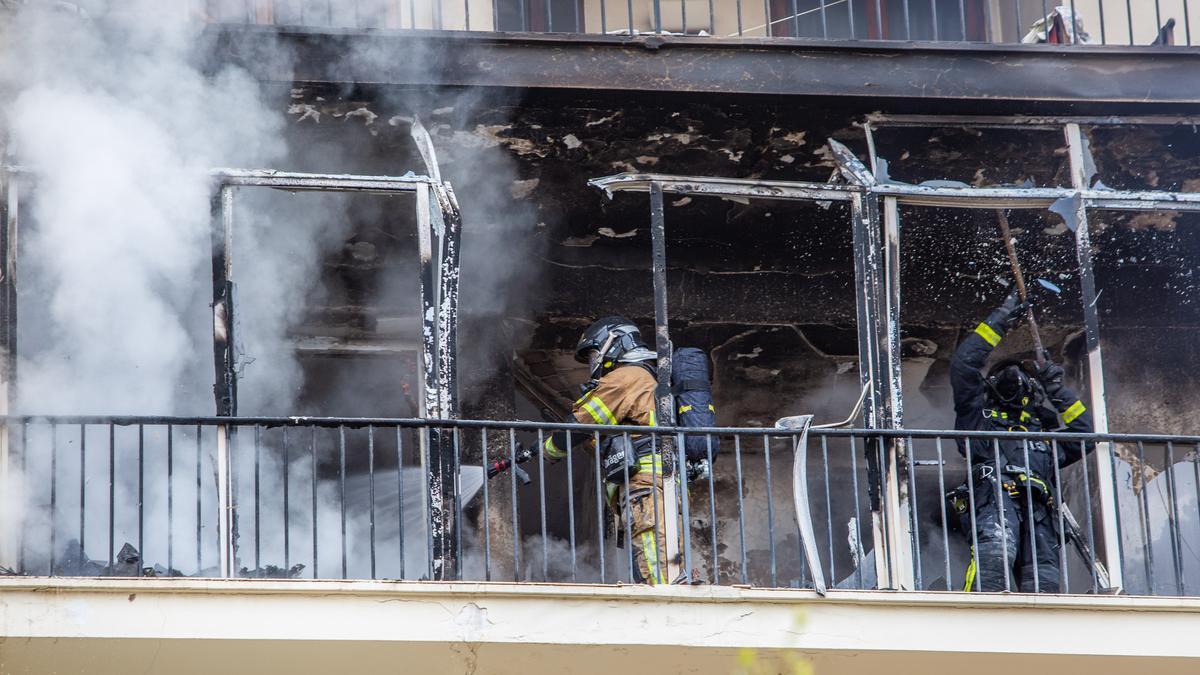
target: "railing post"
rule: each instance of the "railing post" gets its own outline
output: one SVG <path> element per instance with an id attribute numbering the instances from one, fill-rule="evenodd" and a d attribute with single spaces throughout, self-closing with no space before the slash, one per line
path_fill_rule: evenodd
<path id="1" fill-rule="evenodd" d="M 872 191 L 875 181 L 873 174 L 843 145 L 830 139 L 830 145 L 844 179 L 863 188 L 851 201 L 854 248 L 860 377 L 864 387 L 869 386 L 869 395 L 864 402 L 864 427 L 876 429 L 895 429 L 902 425 L 899 335 L 899 219 L 896 199 L 888 199 L 881 219 L 879 199 Z M 912 552 L 907 490 L 900 474 L 905 463 L 903 442 L 879 438 L 883 452 L 872 452 L 870 439 L 865 439 L 873 529 L 875 562 L 880 588 L 913 589 Z M 882 229 L 886 238 L 886 249 L 880 238 Z"/>
<path id="2" fill-rule="evenodd" d="M 655 342 L 657 357 L 656 417 L 659 426 L 675 426 L 675 407 L 670 385 L 673 347 L 669 333 L 667 298 L 667 276 L 664 201 L 661 183 L 650 183 L 652 253 L 653 294 L 655 306 Z M 674 581 L 682 570 L 679 563 L 680 550 L 679 528 L 687 524 L 680 524 L 675 506 L 679 501 L 678 491 L 682 474 L 687 468 L 683 465 L 674 466 L 674 471 L 668 472 L 671 465 L 677 464 L 674 450 L 675 438 L 668 435 L 660 437 L 659 452 L 664 459 L 663 502 L 666 506 L 663 535 L 666 541 L 668 581 Z M 685 570 L 690 577 L 691 570 Z"/>
<path id="3" fill-rule="evenodd" d="M 1093 269 L 1087 206 L 1081 198 L 1076 203 L 1076 252 L 1079 268 L 1087 350 L 1090 398 L 1089 407 L 1093 417 L 1095 433 L 1108 433 L 1105 384 L 1099 330 L 1098 298 Z M 1103 560 L 1108 570 L 1112 592 L 1119 592 L 1123 587 L 1116 489 L 1113 474 L 1112 443 L 1096 443 L 1095 449 L 1097 489 L 1100 511 L 1100 523 L 1104 538 Z M 1079 123 L 1068 123 L 1064 128 L 1069 151 L 1072 185 L 1077 190 L 1089 189 L 1094 166 L 1084 140 Z"/>
<path id="4" fill-rule="evenodd" d="M 453 417 L 457 404 L 454 379 L 456 371 L 453 351 L 456 347 L 457 249 L 458 223 L 456 209 L 451 209 L 452 197 L 428 184 L 421 184 L 416 193 L 423 327 L 421 395 L 421 416 L 427 418 Z M 432 573 L 435 580 L 449 580 L 457 578 L 458 556 L 452 531 L 456 477 L 458 469 L 447 430 L 431 427 L 428 434 L 422 434 L 421 455 L 428 474 L 428 500 Z M 443 208 L 455 212 L 448 222 Z"/>
<path id="5" fill-rule="evenodd" d="M 213 288 L 213 342 L 215 375 L 214 394 L 217 415 L 223 417 L 237 416 L 237 385 L 235 369 L 234 336 L 234 299 L 231 256 L 233 229 L 233 186 L 219 185 L 213 203 L 213 228 L 211 232 Z M 231 454 L 233 431 L 225 424 L 216 428 L 216 455 L 215 460 L 218 509 L 218 553 L 220 576 L 226 579 L 233 575 L 236 562 L 236 521 Z"/>
<path id="6" fill-rule="evenodd" d="M 900 284 L 900 223 L 897 198 L 889 197 L 884 199 L 883 218 L 884 264 L 882 313 L 879 318 L 881 342 L 880 374 L 885 378 L 884 393 L 886 397 L 881 423 L 884 428 L 899 429 L 903 428 L 903 406 L 901 373 L 900 318 L 901 289 Z M 889 580 L 892 588 L 911 590 L 916 589 L 915 578 L 912 527 L 910 512 L 912 495 L 908 492 L 907 470 L 910 445 L 901 438 L 884 440 L 885 460 L 883 479 L 884 508 L 887 512 L 887 554 L 891 574 Z"/>

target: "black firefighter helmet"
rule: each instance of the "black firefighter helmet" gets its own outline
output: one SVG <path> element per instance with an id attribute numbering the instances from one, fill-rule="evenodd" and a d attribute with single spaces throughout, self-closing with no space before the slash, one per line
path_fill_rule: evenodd
<path id="1" fill-rule="evenodd" d="M 988 400 L 991 406 L 1011 410 L 1017 409 L 1030 411 L 1041 405 L 1042 399 L 1041 388 L 1031 371 L 1029 364 L 1019 360 L 1009 359 L 998 362 L 990 368 L 985 379 Z"/>
<path id="2" fill-rule="evenodd" d="M 590 364 L 590 378 L 597 379 L 622 363 L 636 363 L 656 360 L 656 353 L 650 350 L 641 338 L 640 331 L 632 321 L 620 316 L 609 316 L 597 320 L 586 329 L 578 341 L 575 351 L 575 358 L 578 362 Z"/>

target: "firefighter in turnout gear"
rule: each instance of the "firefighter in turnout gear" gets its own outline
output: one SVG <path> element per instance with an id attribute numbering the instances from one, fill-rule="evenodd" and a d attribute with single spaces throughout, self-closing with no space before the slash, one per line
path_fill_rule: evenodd
<path id="1" fill-rule="evenodd" d="M 989 439 L 958 440 L 960 454 L 970 453 L 977 548 L 967 570 L 965 590 L 1042 592 L 1055 593 L 1060 591 L 1059 538 L 1055 528 L 1054 501 L 1055 451 L 1060 469 L 1081 459 L 1091 447 L 1077 441 L 1001 440 L 995 444 Z M 1015 291 L 960 344 L 951 360 L 950 373 L 956 416 L 955 429 L 969 431 L 1059 431 L 1090 434 L 1093 430 L 1092 416 L 1075 392 L 1063 383 L 1064 370 L 1047 359 L 1040 367 L 1012 360 L 996 363 L 985 376 L 982 370 L 989 355 L 1028 308 Z M 964 502 L 959 510 L 965 521 L 964 530 L 970 537 L 969 509 Z"/>
<path id="2" fill-rule="evenodd" d="M 655 426 L 656 353 L 645 345 L 636 326 L 627 319 L 615 315 L 598 320 L 583 333 L 576 348 L 576 360 L 589 365 L 590 381 L 582 387 L 582 395 L 573 405 L 573 421 L 586 424 Z M 634 558 L 636 581 L 653 585 L 670 582 L 666 537 L 667 512 L 664 501 L 664 463 L 650 435 L 621 435 L 602 437 L 599 450 L 606 479 L 609 505 L 618 518 L 616 530 L 618 542 L 625 536 L 627 523 Z M 542 450 L 545 457 L 554 460 L 564 458 L 567 452 L 594 441 L 594 434 L 576 433 L 571 435 L 572 448 L 568 448 L 568 434 L 556 432 L 545 440 Z"/>

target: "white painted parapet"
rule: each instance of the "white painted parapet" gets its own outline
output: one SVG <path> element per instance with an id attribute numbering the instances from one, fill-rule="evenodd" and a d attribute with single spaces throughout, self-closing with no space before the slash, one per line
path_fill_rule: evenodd
<path id="1" fill-rule="evenodd" d="M 0 673 L 289 673 L 613 673 L 734 673 L 744 648 L 770 673 L 801 657 L 809 660 L 820 673 L 915 673 L 955 667 L 977 674 L 1020 673 L 1023 668 L 1054 668 L 1057 673 L 1195 673 L 1200 664 L 1200 599 L 1087 596 L 972 595 L 953 593 L 830 592 L 825 599 L 807 591 L 704 587 L 665 588 L 451 583 L 294 581 L 142 580 L 4 578 L 0 580 Z"/>

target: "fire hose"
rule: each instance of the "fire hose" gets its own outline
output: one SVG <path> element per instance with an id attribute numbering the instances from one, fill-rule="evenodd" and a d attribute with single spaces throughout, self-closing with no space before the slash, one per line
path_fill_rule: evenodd
<path id="1" fill-rule="evenodd" d="M 531 460 L 536 456 L 533 448 L 518 446 L 511 457 L 498 460 L 488 465 L 486 474 L 488 479 L 491 479 L 510 469 L 523 485 L 530 485 L 531 477 L 519 465 Z"/>

